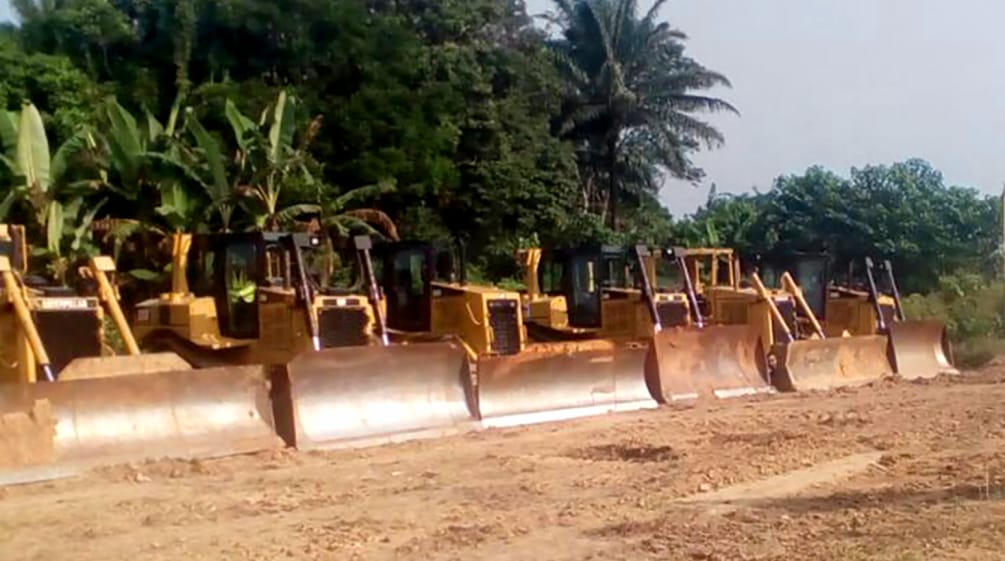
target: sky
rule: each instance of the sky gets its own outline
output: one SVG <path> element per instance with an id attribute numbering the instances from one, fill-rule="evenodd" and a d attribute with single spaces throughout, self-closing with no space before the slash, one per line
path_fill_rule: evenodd
<path id="1" fill-rule="evenodd" d="M 669 181 L 660 195 L 675 216 L 692 212 L 705 200 L 712 181 L 720 192 L 744 192 L 755 186 L 766 191 L 778 175 L 801 172 L 817 163 L 846 175 L 852 167 L 896 162 L 913 157 L 923 157 L 944 173 L 948 183 L 975 187 L 987 193 L 1000 193 L 1005 179 L 1005 40 L 1000 39 L 1000 23 L 1005 20 L 1005 1 L 989 0 L 669 0 L 661 17 L 689 35 L 688 53 L 703 64 L 730 77 L 733 88 L 712 92 L 736 105 L 742 115 L 714 115 L 707 118 L 727 136 L 724 148 L 698 154 L 694 160 L 705 169 L 708 178 L 699 186 Z M 530 14 L 550 10 L 551 0 L 526 0 Z M 10 19 L 10 0 L 0 0 L 0 20 Z M 644 10 L 651 4 L 641 1 Z"/>
<path id="2" fill-rule="evenodd" d="M 1001 22 L 1005 21 L 1005 1 L 991 0 L 670 0 L 662 10 L 662 19 L 689 35 L 688 53 L 709 68 L 727 75 L 734 87 L 714 92 L 737 106 L 742 116 L 717 115 L 709 118 L 727 137 L 724 148 L 699 154 L 694 160 L 707 172 L 707 180 L 697 188 L 675 181 L 664 186 L 661 197 L 675 216 L 691 212 L 706 200 L 709 183 L 716 182 L 718 192 L 747 192 L 754 186 L 766 191 L 778 175 L 798 173 L 817 163 L 846 175 L 852 167 L 891 163 L 921 156 L 942 171 L 950 184 L 972 186 L 988 193 L 1001 193 L 1005 175 L 1005 41 L 1001 37 Z M 550 9 L 551 0 L 526 0 L 531 15 Z M 652 4 L 642 0 L 643 10 Z"/>

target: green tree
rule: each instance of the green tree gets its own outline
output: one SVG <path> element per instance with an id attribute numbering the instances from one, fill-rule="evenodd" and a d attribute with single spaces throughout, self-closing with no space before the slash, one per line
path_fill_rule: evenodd
<path id="1" fill-rule="evenodd" d="M 30 99 L 40 112 L 56 139 L 68 139 L 80 124 L 86 120 L 99 94 L 99 88 L 85 73 L 75 68 L 71 60 L 65 56 L 24 52 L 15 36 L 0 37 L 0 109 L 18 109 L 24 100 Z"/>
<path id="2" fill-rule="evenodd" d="M 691 244 L 732 246 L 747 255 L 772 253 L 783 254 L 826 251 L 833 256 L 838 270 L 845 270 L 850 264 L 860 268 L 865 257 L 892 259 L 905 292 L 925 292 L 938 288 L 941 275 L 966 271 L 995 275 L 1000 268 L 999 235 L 1001 213 L 996 200 L 974 190 L 946 185 L 941 174 L 926 162 L 915 159 L 886 166 L 874 165 L 852 170 L 848 178 L 817 166 L 799 175 L 780 176 L 770 191 L 760 194 L 710 198 L 707 204 L 692 216 L 674 226 L 675 240 Z"/>
<path id="3" fill-rule="evenodd" d="M 666 0 L 657 0 L 647 13 L 640 15 L 636 0 L 554 0 L 557 11 L 552 20 L 562 29 L 562 38 L 552 43 L 568 91 L 558 122 L 561 135 L 576 142 L 586 200 L 607 216 L 612 228 L 619 226 L 618 205 L 622 193 L 633 189 L 628 180 L 652 185 L 659 170 L 680 178 L 698 179 L 702 172 L 690 161 L 690 154 L 703 145 L 711 148 L 720 145 L 724 139 L 720 132 L 694 115 L 701 111 L 736 111 L 730 104 L 720 99 L 696 93 L 717 86 L 730 86 L 725 76 L 707 69 L 684 54 L 684 34 L 657 20 L 658 12 Z"/>

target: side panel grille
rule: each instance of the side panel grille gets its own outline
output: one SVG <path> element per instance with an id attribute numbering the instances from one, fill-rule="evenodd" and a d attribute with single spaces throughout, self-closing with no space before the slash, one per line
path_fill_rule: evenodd
<path id="1" fill-rule="evenodd" d="M 669 327 L 686 326 L 688 317 L 688 307 L 682 302 L 662 302 L 657 304 L 657 312 L 661 322 L 664 327 Z"/>
<path id="2" fill-rule="evenodd" d="M 55 310 L 37 311 L 32 314 L 54 371 L 58 373 L 74 359 L 84 357 L 96 357 L 102 355 L 100 328 L 100 323 L 96 310 Z"/>
<path id="3" fill-rule="evenodd" d="M 331 348 L 367 345 L 369 341 L 366 329 L 368 320 L 365 309 L 346 307 L 333 307 L 319 309 L 318 319 L 322 348 Z"/>
<path id="4" fill-rule="evenodd" d="M 517 302 L 513 300 L 496 299 L 488 301 L 489 321 L 493 336 L 492 348 L 496 352 L 507 355 L 518 354 L 520 346 L 520 340 L 519 327 L 517 318 L 518 314 Z"/>

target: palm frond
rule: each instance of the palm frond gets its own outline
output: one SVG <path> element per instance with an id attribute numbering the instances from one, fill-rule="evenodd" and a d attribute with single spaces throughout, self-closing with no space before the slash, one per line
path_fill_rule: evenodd
<path id="1" fill-rule="evenodd" d="M 165 126 L 165 134 L 169 136 L 174 136 L 176 129 L 178 116 L 181 112 L 185 97 L 185 90 L 180 90 L 172 104 L 168 120 Z"/>
<path id="2" fill-rule="evenodd" d="M 684 94 L 670 95 L 657 99 L 647 100 L 652 107 L 661 111 L 671 111 L 688 113 L 703 112 L 713 113 L 726 112 L 739 115 L 739 111 L 732 105 L 728 102 L 718 98 L 704 96 Z"/>
<path id="3" fill-rule="evenodd" d="M 225 103 L 225 115 L 233 131 L 234 137 L 242 151 L 247 152 L 248 148 L 248 136 L 251 131 L 257 131 L 257 126 L 253 121 L 242 113 L 230 99 L 227 99 Z"/>
<path id="4" fill-rule="evenodd" d="M 654 23 L 662 7 L 668 0 L 656 0 L 650 8 L 642 19 L 642 25 L 647 26 L 652 26 Z"/>
<path id="5" fill-rule="evenodd" d="M 146 138 L 145 139 L 148 144 L 156 140 L 165 133 L 164 127 L 156 117 L 150 112 L 148 108 L 144 107 L 143 108 L 145 131 Z"/>
<path id="6" fill-rule="evenodd" d="M 725 139 L 721 132 L 714 127 L 705 122 L 680 112 L 674 112 L 669 119 L 669 124 L 677 134 L 684 138 L 690 138 L 703 143 L 710 148 L 724 145 Z"/>
<path id="7" fill-rule="evenodd" d="M 333 216 L 325 220 L 326 224 L 333 223 L 347 219 L 355 219 L 367 224 L 380 230 L 383 235 L 394 241 L 401 240 L 396 226 L 392 219 L 385 213 L 377 209 L 355 209 L 344 212 L 339 215 Z"/>
<path id="8" fill-rule="evenodd" d="M 324 221 L 324 224 L 329 230 L 334 229 L 338 238 L 347 238 L 353 230 L 361 231 L 367 234 L 375 237 L 384 238 L 385 234 L 363 219 L 353 216 L 344 215 Z"/>
<path id="9" fill-rule="evenodd" d="M 132 158 L 145 149 L 145 144 L 141 138 L 136 120 L 132 115 L 113 98 L 109 98 L 103 108 L 103 112 L 110 125 L 108 130 L 111 150 L 115 156 L 122 159 L 124 164 L 132 164 Z"/>
<path id="10" fill-rule="evenodd" d="M 202 152 L 210 173 L 210 181 L 200 181 L 205 186 L 210 197 L 216 202 L 228 200 L 231 196 L 229 185 L 224 167 L 224 159 L 218 143 L 206 130 L 190 108 L 187 112 L 186 125 L 192 132 L 197 145 Z"/>
<path id="11" fill-rule="evenodd" d="M 278 211 L 275 215 L 275 220 L 282 224 L 287 224 L 291 223 L 301 216 L 312 214 L 318 214 L 322 212 L 322 207 L 317 204 L 296 204 L 284 208 Z"/>
<path id="12" fill-rule="evenodd" d="M 80 157 L 82 153 L 89 151 L 94 147 L 94 139 L 92 133 L 89 129 L 85 128 L 77 131 L 68 139 L 60 145 L 52 159 L 51 171 L 54 181 L 58 181 L 66 175 L 72 163 Z"/>
<path id="13" fill-rule="evenodd" d="M 107 198 L 103 198 L 95 204 L 94 203 L 79 221 L 78 221 L 73 233 L 73 238 L 71 242 L 71 250 L 76 251 L 80 249 L 84 239 L 85 239 L 97 214 L 100 210 L 107 202 Z"/>
<path id="14" fill-rule="evenodd" d="M 355 188 L 335 198 L 330 205 L 330 209 L 336 212 L 341 212 L 353 202 L 358 202 L 374 198 L 384 194 L 394 192 L 396 188 L 393 180 L 384 180 L 376 184 Z"/>

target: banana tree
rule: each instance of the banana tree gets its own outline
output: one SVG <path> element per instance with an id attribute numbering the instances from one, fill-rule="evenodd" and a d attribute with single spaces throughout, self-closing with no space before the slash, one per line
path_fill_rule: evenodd
<path id="1" fill-rule="evenodd" d="M 5 221 L 13 208 L 20 204 L 29 208 L 39 230 L 44 233 L 46 244 L 44 249 L 38 248 L 37 253 L 48 258 L 50 268 L 59 280 L 63 280 L 69 260 L 73 255 L 85 250 L 86 243 L 89 239 L 89 225 L 104 202 L 93 204 L 85 210 L 88 201 L 85 197 L 103 183 L 104 177 L 97 164 L 98 148 L 95 134 L 88 128 L 81 128 L 52 155 L 41 115 L 32 103 L 25 101 L 19 114 L 5 111 L 0 114 L 0 137 L 4 150 L 0 160 L 8 169 L 14 180 L 0 204 L 0 221 Z"/>
<path id="2" fill-rule="evenodd" d="M 87 170 L 88 165 L 80 166 L 76 164 L 95 162 L 97 146 L 93 132 L 88 128 L 81 128 L 52 155 L 42 118 L 36 107 L 30 102 L 25 102 L 19 113 L 7 111 L 0 112 L 0 140 L 3 144 L 4 152 L 0 157 L 0 161 L 7 167 L 14 180 L 0 204 L 0 220 L 4 220 L 14 206 L 20 202 L 26 203 L 30 208 L 38 226 L 43 228 L 47 222 L 50 204 L 56 200 L 56 196 L 70 191 L 97 186 L 101 180 L 100 174 L 93 169 Z M 91 177 L 81 177 L 74 174 L 82 168 L 95 174 Z"/>
<path id="3" fill-rule="evenodd" d="M 320 186 L 311 168 L 317 168 L 309 153 L 309 146 L 321 128 L 321 117 L 315 117 L 297 137 L 297 113 L 299 101 L 282 90 L 274 102 L 263 111 L 257 124 L 242 113 L 230 99 L 226 101 L 225 112 L 232 129 L 237 148 L 234 160 L 237 166 L 235 190 L 248 204 L 244 206 L 253 219 L 255 228 L 275 230 L 292 215 L 312 212 L 313 206 L 299 204 L 281 209 L 284 187 L 297 186 L 303 191 L 317 191 Z"/>
<path id="4" fill-rule="evenodd" d="M 112 98 L 102 107 L 102 115 L 107 125 L 106 141 L 110 158 L 110 166 L 115 176 L 108 186 L 126 200 L 140 203 L 141 222 L 153 223 L 142 211 L 146 210 L 173 231 L 192 231 L 200 228 L 215 212 L 219 212 L 224 229 L 228 229 L 232 214 L 231 189 L 226 186 L 222 152 L 213 138 L 207 133 L 189 107 L 186 111 L 183 127 L 178 127 L 181 101 L 180 96 L 174 104 L 165 126 L 146 110 L 140 122 Z M 195 145 L 188 145 L 185 133 L 190 133 Z M 158 201 L 158 206 L 143 206 L 148 201 Z"/>
<path id="5" fill-rule="evenodd" d="M 97 255 L 98 251 L 92 236 L 92 225 L 98 212 L 105 203 L 105 199 L 85 207 L 84 198 L 76 197 L 67 203 L 55 202 L 49 205 L 49 214 L 46 221 L 46 248 L 35 248 L 33 255 L 44 258 L 47 262 L 47 268 L 52 277 L 61 283 L 65 282 L 67 273 L 74 261 L 81 257 Z"/>
<path id="6" fill-rule="evenodd" d="M 186 108 L 182 117 L 181 96 L 175 100 L 165 125 L 146 110 L 138 120 L 112 98 L 105 102 L 101 112 L 107 131 L 105 136 L 113 177 L 108 187 L 130 204 L 130 215 L 140 217 L 117 219 L 109 230 L 110 237 L 114 239 L 116 259 L 126 239 L 141 239 L 139 264 L 129 271 L 131 276 L 144 281 L 161 281 L 172 268 L 168 263 L 150 268 L 150 264 L 162 261 L 169 239 L 173 248 L 188 246 L 191 233 L 206 228 L 217 214 L 224 231 L 229 230 L 234 207 L 231 194 L 233 190 L 226 182 L 223 153 L 215 139 L 204 129 L 191 108 Z M 180 271 L 174 275 L 173 285 L 185 291 Z"/>

